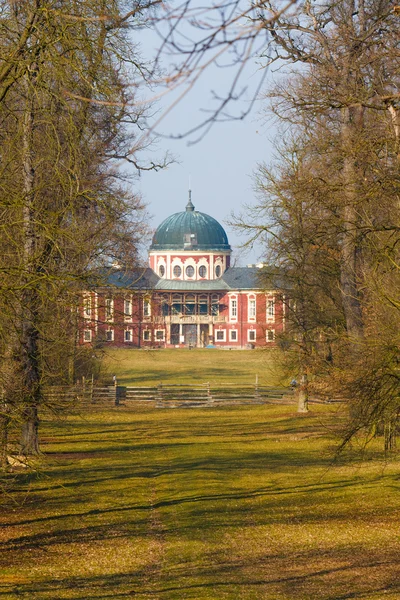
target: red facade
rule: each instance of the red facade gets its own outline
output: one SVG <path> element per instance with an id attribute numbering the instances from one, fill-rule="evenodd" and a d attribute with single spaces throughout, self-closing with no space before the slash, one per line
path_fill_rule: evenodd
<path id="1" fill-rule="evenodd" d="M 233 348 L 245 348 L 269 345 L 274 345 L 277 337 L 284 329 L 284 296 L 278 291 L 243 290 L 209 291 L 202 293 L 198 291 L 156 291 L 112 290 L 102 289 L 95 292 L 85 292 L 82 313 L 81 343 L 92 343 L 97 342 L 112 346 L 155 347 L 204 347 L 210 344 L 218 347 Z"/>

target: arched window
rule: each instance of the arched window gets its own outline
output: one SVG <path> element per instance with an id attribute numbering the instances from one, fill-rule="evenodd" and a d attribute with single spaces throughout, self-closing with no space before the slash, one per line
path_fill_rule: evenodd
<path id="1" fill-rule="evenodd" d="M 199 314 L 202 315 L 208 315 L 208 296 L 206 295 L 201 295 L 200 294 L 198 303 L 199 309 Z"/>
<path id="2" fill-rule="evenodd" d="M 186 267 L 186 276 L 189 277 L 193 277 L 195 272 L 194 267 L 191 265 L 190 265 Z"/>
<path id="3" fill-rule="evenodd" d="M 195 296 L 193 295 L 189 295 L 189 294 L 185 296 L 185 315 L 194 315 L 195 313 Z"/>
<path id="4" fill-rule="evenodd" d="M 160 265 L 159 268 L 159 273 L 160 277 L 164 277 L 165 273 L 165 269 L 164 265 Z"/>
<path id="5" fill-rule="evenodd" d="M 180 277 L 182 273 L 182 270 L 180 266 L 179 265 L 175 265 L 173 269 L 173 275 L 176 277 Z"/>
<path id="6" fill-rule="evenodd" d="M 199 275 L 201 278 L 205 278 L 207 274 L 207 270 L 205 266 L 203 265 L 202 264 L 199 268 Z"/>
<path id="7" fill-rule="evenodd" d="M 177 294 L 176 293 L 173 297 L 172 302 L 171 311 L 173 315 L 181 314 L 182 312 L 182 299 L 181 295 Z"/>
<path id="8" fill-rule="evenodd" d="M 221 275 L 221 266 L 219 265 L 218 264 L 215 268 L 215 274 L 218 279 Z"/>
<path id="9" fill-rule="evenodd" d="M 214 316 L 218 316 L 219 314 L 219 298 L 217 294 L 213 294 L 212 296 L 211 303 L 212 301 L 211 308 L 211 314 Z"/>

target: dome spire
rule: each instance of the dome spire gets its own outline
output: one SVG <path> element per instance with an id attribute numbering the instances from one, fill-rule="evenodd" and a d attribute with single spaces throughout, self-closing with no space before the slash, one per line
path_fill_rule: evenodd
<path id="1" fill-rule="evenodd" d="M 186 206 L 186 212 L 193 212 L 195 209 L 194 205 L 192 204 L 191 197 L 191 189 L 189 189 L 189 198 L 188 202 Z"/>

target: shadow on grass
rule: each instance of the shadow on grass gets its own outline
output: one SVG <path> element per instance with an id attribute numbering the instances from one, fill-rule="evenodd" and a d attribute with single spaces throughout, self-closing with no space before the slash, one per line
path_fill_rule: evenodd
<path id="1" fill-rule="evenodd" d="M 399 562 L 393 555 L 385 560 L 377 560 L 372 556 L 357 556 L 357 549 L 348 548 L 349 553 L 352 549 L 353 558 L 346 565 L 340 564 L 341 558 L 338 552 L 333 551 L 325 558 L 331 566 L 323 566 L 317 552 L 307 553 L 293 566 L 293 558 L 266 553 L 263 557 L 250 561 L 226 561 L 222 564 L 217 555 L 205 565 L 187 564 L 166 573 L 159 564 L 155 563 L 139 569 L 108 575 L 49 579 L 13 586 L 12 591 L 17 597 L 36 598 L 58 598 L 72 598 L 76 600 L 93 600 L 130 597 L 145 598 L 167 598 L 171 599 L 186 598 L 210 598 L 209 591 L 213 590 L 213 598 L 249 598 L 266 598 L 283 597 L 289 600 L 303 600 L 308 597 L 320 600 L 343 600 L 360 599 L 373 596 L 400 592 L 398 577 Z M 6 595 L 10 591 L 3 593 L 0 587 L 0 597 L 10 598 Z M 303 573 L 297 573 L 296 568 L 303 568 Z"/>
<path id="2" fill-rule="evenodd" d="M 128 373 L 122 371 L 118 378 L 119 383 L 123 384 L 127 382 L 138 383 L 148 383 L 149 381 L 162 382 L 176 382 L 178 377 L 180 382 L 186 379 L 188 383 L 195 383 L 197 386 L 199 383 L 212 382 L 218 380 L 228 383 L 232 380 L 232 368 L 217 367 L 213 366 L 201 371 L 201 377 L 195 365 L 185 369 L 178 369 L 178 373 L 171 369 L 157 369 L 156 364 L 151 373 L 147 372 L 135 374 L 134 370 Z M 252 374 L 251 376 L 246 369 L 235 369 L 234 375 L 236 380 L 238 378 L 244 378 L 248 380 L 248 386 L 255 382 Z"/>

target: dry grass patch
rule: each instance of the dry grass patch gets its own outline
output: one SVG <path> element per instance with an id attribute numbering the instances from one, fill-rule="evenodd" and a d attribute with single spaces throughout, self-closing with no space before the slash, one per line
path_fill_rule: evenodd
<path id="1" fill-rule="evenodd" d="M 292 407 L 262 406 L 183 410 L 130 409 L 122 407 L 57 422 L 44 422 L 44 458 L 38 474 L 20 474 L 15 492 L 5 497 L 1 516 L 1 570 L 0 597 L 9 600 L 90 600 L 135 598 L 165 600 L 239 600 L 302 600 L 375 599 L 400 597 L 399 477 L 397 460 L 386 462 L 368 450 L 362 458 L 349 454 L 339 463 L 332 462 L 333 424 L 337 419 L 329 407 L 317 407 L 307 417 L 295 415 Z"/>
<path id="2" fill-rule="evenodd" d="M 191 383 L 233 383 L 250 385 L 254 384 L 257 374 L 261 385 L 282 385 L 282 374 L 273 349 L 247 350 L 193 349 L 172 349 L 142 350 L 117 348 L 119 349 L 108 349 L 105 355 L 105 366 L 109 375 L 116 375 L 121 385 L 152 385 L 174 383 L 186 384 Z M 290 382 L 285 378 L 284 383 Z"/>

